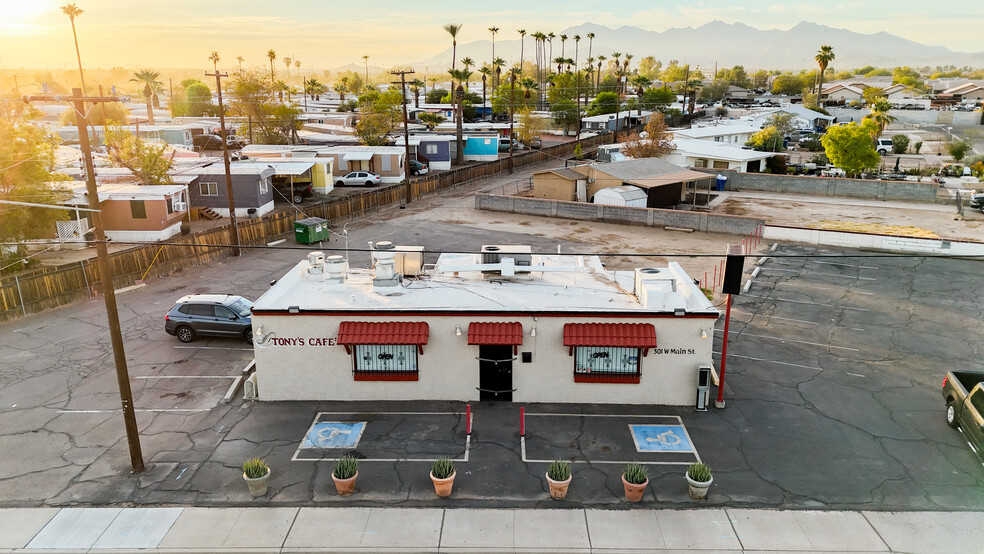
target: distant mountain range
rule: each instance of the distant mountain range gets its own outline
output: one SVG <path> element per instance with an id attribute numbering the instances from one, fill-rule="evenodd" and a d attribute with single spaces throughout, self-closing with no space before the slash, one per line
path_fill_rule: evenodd
<path id="1" fill-rule="evenodd" d="M 984 66 L 984 51 L 974 53 L 956 52 L 944 47 L 925 45 L 884 32 L 864 34 L 803 21 L 789 30 L 761 30 L 742 23 L 727 24 L 716 20 L 698 27 L 675 28 L 659 32 L 628 26 L 613 29 L 600 25 L 587 23 L 559 31 L 553 41 L 553 58 L 561 56 L 560 34 L 583 37 L 578 46 L 578 56 L 581 66 L 588 55 L 587 33 L 595 33 L 591 52 L 593 56 L 618 52 L 634 54 L 633 65 L 646 56 L 653 55 L 665 65 L 672 59 L 713 70 L 715 63 L 720 67 L 744 66 L 748 70 L 761 68 L 774 69 L 812 69 L 816 64 L 813 58 L 821 45 L 832 45 L 836 58 L 830 66 L 839 70 L 868 66 L 880 67 L 937 65 Z M 481 40 L 467 43 L 459 43 L 457 49 L 458 61 L 468 55 L 481 65 L 491 59 L 491 40 Z M 506 40 L 503 32 L 496 36 L 495 53 L 511 64 L 520 61 L 520 43 L 514 30 Z M 438 71 L 450 66 L 451 48 L 413 65 L 420 70 Z M 533 60 L 534 40 L 526 35 L 524 60 Z M 568 38 L 563 56 L 573 58 L 575 45 L 573 39 Z"/>

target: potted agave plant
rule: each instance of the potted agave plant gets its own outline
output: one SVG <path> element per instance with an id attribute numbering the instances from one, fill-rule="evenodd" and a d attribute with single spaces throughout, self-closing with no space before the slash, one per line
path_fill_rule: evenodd
<path id="1" fill-rule="evenodd" d="M 703 463 L 698 462 L 690 465 L 686 474 L 686 480 L 688 484 L 688 492 L 691 499 L 696 500 L 705 500 L 709 488 L 713 481 L 713 477 L 709 466 Z"/>
<path id="2" fill-rule="evenodd" d="M 259 497 L 265 495 L 267 491 L 269 478 L 271 472 L 269 466 L 262 460 L 258 458 L 250 458 L 243 463 L 243 477 L 246 482 L 252 497 Z"/>
<path id="3" fill-rule="evenodd" d="M 648 469 L 644 466 L 635 462 L 631 462 L 625 465 L 622 475 L 622 480 L 624 487 L 624 493 L 627 501 L 632 502 L 640 502 L 642 498 L 644 491 L 649 481 Z"/>
<path id="4" fill-rule="evenodd" d="M 351 495 L 354 491 L 355 483 L 358 476 L 358 458 L 346 455 L 337 460 L 334 466 L 331 476 L 334 482 L 337 492 L 339 496 L 346 496 Z"/>
<path id="5" fill-rule="evenodd" d="M 555 499 L 561 500 L 566 497 L 572 478 L 571 468 L 570 463 L 559 460 L 555 460 L 549 466 L 546 473 L 546 477 L 549 487 L 551 497 Z"/>
<path id="6" fill-rule="evenodd" d="M 451 495 L 454 479 L 456 474 L 454 462 L 447 458 L 442 457 L 433 462 L 430 477 L 434 485 L 436 494 L 440 497 L 446 497 Z"/>

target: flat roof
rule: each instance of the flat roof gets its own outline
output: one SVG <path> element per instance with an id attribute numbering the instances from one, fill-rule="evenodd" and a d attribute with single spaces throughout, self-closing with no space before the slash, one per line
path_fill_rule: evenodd
<path id="1" fill-rule="evenodd" d="M 167 196 L 179 193 L 187 189 L 185 185 L 141 185 L 134 183 L 117 183 L 115 184 L 102 184 L 97 186 L 98 199 L 100 202 L 108 200 L 162 200 Z M 57 183 L 65 185 L 72 191 L 73 197 L 60 203 L 69 205 L 87 205 L 88 201 L 86 197 L 87 187 L 84 182 L 72 182 L 70 183 Z"/>
<path id="2" fill-rule="evenodd" d="M 646 307 L 634 293 L 635 271 L 607 271 L 597 256 L 532 255 L 531 266 L 541 264 L 548 270 L 531 273 L 518 273 L 512 277 L 466 269 L 481 263 L 481 254 L 444 253 L 440 256 L 435 269 L 427 273 L 427 278 L 409 279 L 396 286 L 374 287 L 370 269 L 349 269 L 344 283 L 335 283 L 307 276 L 308 261 L 303 260 L 290 270 L 253 304 L 255 312 L 287 312 L 292 305 L 304 312 L 340 312 L 393 313 L 401 311 L 426 312 L 493 312 L 509 314 L 534 311 L 578 314 L 603 313 L 645 314 L 672 313 L 672 309 Z M 719 315 L 718 311 L 698 288 L 678 263 L 671 262 L 668 267 L 659 268 L 668 294 L 673 287 L 685 301 L 688 314 Z"/>

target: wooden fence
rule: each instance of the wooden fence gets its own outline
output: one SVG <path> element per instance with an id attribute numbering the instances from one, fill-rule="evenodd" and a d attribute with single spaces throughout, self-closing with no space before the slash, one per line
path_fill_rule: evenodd
<path id="1" fill-rule="evenodd" d="M 0 322 L 19 318 L 51 308 L 76 302 L 96 296 L 103 287 L 95 259 L 28 271 L 0 277 Z M 120 288 L 132 285 L 138 280 L 164 277 L 184 268 L 204 265 L 230 255 L 230 233 L 228 225 L 185 236 L 174 237 L 165 244 L 149 244 L 110 254 L 114 274 L 113 287 Z M 406 201 L 406 184 L 395 184 L 354 195 L 329 199 L 304 209 L 306 216 L 321 217 L 336 223 Z M 509 159 L 500 159 L 410 180 L 411 199 L 417 199 L 459 186 L 480 178 L 496 176 L 508 170 Z M 259 218 L 238 220 L 241 245 L 258 246 L 280 238 L 293 237 L 296 210 L 280 209 Z M 566 143 L 536 151 L 529 151 L 512 156 L 514 168 L 568 158 L 574 153 L 575 143 Z M 601 135 L 581 140 L 583 150 L 605 143 L 608 136 Z"/>

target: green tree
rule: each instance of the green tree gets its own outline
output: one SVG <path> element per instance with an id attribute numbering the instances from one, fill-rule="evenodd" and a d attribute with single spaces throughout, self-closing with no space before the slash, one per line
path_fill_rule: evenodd
<path id="1" fill-rule="evenodd" d="M 925 88 L 919 72 L 907 66 L 903 66 L 901 67 L 895 67 L 892 72 L 892 84 L 901 84 L 922 90 Z"/>
<path id="2" fill-rule="evenodd" d="M 664 86 L 659 88 L 650 88 L 644 91 L 640 103 L 642 109 L 650 111 L 664 111 L 670 105 L 676 101 L 676 95 L 669 89 Z"/>
<path id="3" fill-rule="evenodd" d="M 425 102 L 431 104 L 437 104 L 442 103 L 442 101 L 445 97 L 449 97 L 451 91 L 441 88 L 432 89 L 425 94 Z"/>
<path id="4" fill-rule="evenodd" d="M 870 121 L 874 123 L 876 128 L 872 137 L 873 139 L 880 136 L 888 125 L 897 119 L 893 116 L 889 115 L 888 112 L 891 108 L 891 104 L 886 100 L 878 100 L 871 107 L 871 111 L 868 115 L 864 117 L 864 121 Z"/>
<path id="5" fill-rule="evenodd" d="M 639 60 L 638 69 L 638 74 L 642 75 L 652 80 L 659 78 L 659 75 L 662 68 L 662 63 L 656 60 L 654 56 L 646 56 Z"/>
<path id="6" fill-rule="evenodd" d="M 804 80 L 800 76 L 789 73 L 784 73 L 773 78 L 772 91 L 773 94 L 792 95 L 800 94 L 804 88 L 806 88 Z"/>
<path id="7" fill-rule="evenodd" d="M 947 151 L 955 161 L 960 162 L 970 150 L 970 144 L 962 140 L 957 140 L 947 144 Z"/>
<path id="8" fill-rule="evenodd" d="M 578 121 L 577 107 L 574 101 L 568 98 L 561 98 L 550 102 L 550 108 L 554 123 L 563 129 L 565 137 L 569 134 L 570 129 L 576 125 Z"/>
<path id="9" fill-rule="evenodd" d="M 146 141 L 119 127 L 108 127 L 106 131 L 106 141 L 109 158 L 114 165 L 128 169 L 139 181 L 140 185 L 161 185 L 173 183 L 170 173 L 174 162 L 165 155 L 168 148 L 168 144 L 156 144 Z"/>
<path id="10" fill-rule="evenodd" d="M 821 139 L 825 153 L 830 162 L 850 175 L 857 175 L 864 171 L 876 168 L 882 159 L 876 152 L 871 136 L 878 126 L 873 122 L 866 121 L 862 123 L 853 122 L 846 125 L 839 125 L 830 127 Z"/>
<path id="11" fill-rule="evenodd" d="M 659 158 L 664 157 L 674 150 L 675 145 L 672 141 L 672 135 L 668 132 L 663 113 L 655 113 L 646 125 L 642 133 L 634 131 L 624 139 L 626 152 L 635 159 L 648 158 Z"/>
<path id="12" fill-rule="evenodd" d="M 776 127 L 770 125 L 752 135 L 746 145 L 751 148 L 758 151 L 775 152 L 784 151 L 783 136 Z"/>
<path id="13" fill-rule="evenodd" d="M 251 124 L 253 129 L 254 141 L 259 144 L 288 144 L 295 142 L 300 124 L 297 118 L 300 114 L 300 109 L 277 103 L 273 84 L 257 71 L 245 70 L 241 75 L 231 81 L 229 92 L 230 101 L 229 106 L 230 115 L 238 116 Z"/>
<path id="14" fill-rule="evenodd" d="M 200 81 L 196 81 L 185 87 L 185 115 L 196 117 L 218 115 L 218 107 L 212 104 L 212 93 L 209 87 Z"/>
<path id="15" fill-rule="evenodd" d="M 522 143 L 529 145 L 533 139 L 539 136 L 544 130 L 543 120 L 533 115 L 532 107 L 524 107 L 516 111 L 517 121 L 516 132 L 518 136 L 518 140 Z"/>
<path id="16" fill-rule="evenodd" d="M 52 183 L 59 178 L 52 173 L 56 140 L 41 127 L 33 123 L 38 114 L 13 97 L 1 97 L 0 105 L 3 109 L 0 119 L 0 158 L 3 168 L 0 172 L 0 199 L 11 201 L 53 205 L 70 197 L 67 190 Z M 53 237 L 55 233 L 55 221 L 68 219 L 65 211 L 7 204 L 0 204 L 0 242 L 17 243 L 27 240 Z M 8 266 L 26 255 L 26 246 L 15 243 L 11 248 L 0 249 L 0 267 Z"/>
<path id="17" fill-rule="evenodd" d="M 892 149 L 894 154 L 902 154 L 906 152 L 908 148 L 910 143 L 910 139 L 906 135 L 902 134 L 897 134 L 892 136 L 893 147 Z"/>
<path id="18" fill-rule="evenodd" d="M 599 115 L 603 114 L 616 113 L 617 110 L 618 98 L 615 92 L 600 92 L 592 102 L 587 111 L 589 116 Z"/>
<path id="19" fill-rule="evenodd" d="M 364 145 L 385 145 L 389 143 L 388 135 L 402 122 L 402 97 L 399 91 L 392 89 L 384 92 L 372 91 L 359 96 L 359 104 L 360 120 L 356 127 L 356 134 Z"/>
<path id="20" fill-rule="evenodd" d="M 791 134 L 794 129 L 792 123 L 793 119 L 793 115 L 789 113 L 780 111 L 774 113 L 766 119 L 766 125 L 773 127 L 777 130 L 781 137 L 785 138 Z"/>

